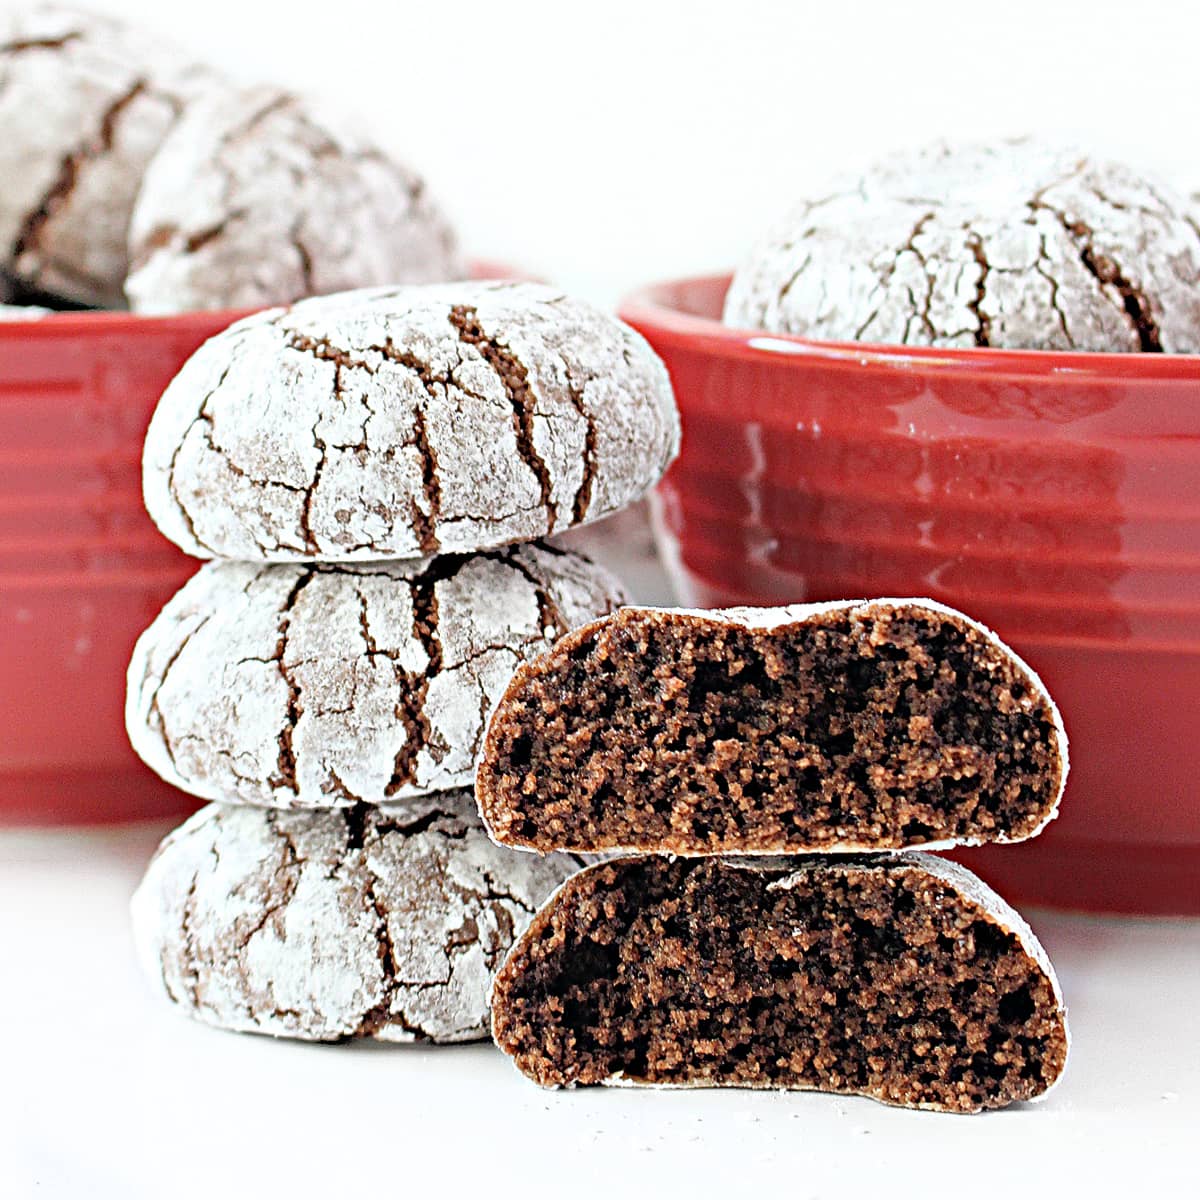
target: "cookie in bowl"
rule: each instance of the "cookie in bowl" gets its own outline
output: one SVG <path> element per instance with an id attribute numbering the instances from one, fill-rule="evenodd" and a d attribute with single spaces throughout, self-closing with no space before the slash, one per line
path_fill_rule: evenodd
<path id="1" fill-rule="evenodd" d="M 91 12 L 58 5 L 45 5 L 0 15 L 0 231 L 0 270 L 22 297 L 46 297 L 75 306 L 121 308 L 127 264 L 127 238 L 130 218 L 146 166 L 190 99 L 219 83 L 216 74 L 188 62 L 179 52 L 118 21 Z"/>
<path id="2" fill-rule="evenodd" d="M 260 308 L 351 288 L 455 279 L 467 275 L 453 231 L 418 175 L 363 137 L 351 123 L 317 111 L 313 101 L 270 87 L 225 88 L 191 104 L 149 164 L 133 212 L 129 233 L 131 269 L 124 288 L 133 311 L 160 314 L 191 310 Z"/>
<path id="3" fill-rule="evenodd" d="M 887 159 L 862 173 L 833 182 L 795 210 L 755 248 L 734 276 L 723 307 L 725 324 L 836 342 L 1046 350 L 1191 353 L 1200 352 L 1200 237 L 1187 199 L 1172 188 L 1121 163 L 1028 139 L 959 146 L 940 144 Z"/>

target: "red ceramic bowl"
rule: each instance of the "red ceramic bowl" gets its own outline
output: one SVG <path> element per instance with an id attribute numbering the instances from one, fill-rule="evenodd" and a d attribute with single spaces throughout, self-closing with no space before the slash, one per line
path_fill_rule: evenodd
<path id="1" fill-rule="evenodd" d="M 718 322 L 727 276 L 666 283 L 629 297 L 620 314 L 646 336 L 668 365 L 683 415 L 683 449 L 659 493 L 659 530 L 685 603 L 774 603 L 878 595 L 933 596 L 991 625 L 1040 672 L 1062 709 L 1072 744 L 1072 772 L 1060 818 L 1035 842 L 967 851 L 961 858 L 1011 896 L 1028 902 L 1111 911 L 1200 914 L 1200 470 L 1200 357 L 929 349 L 832 344 L 726 328 Z"/>
<path id="2" fill-rule="evenodd" d="M 207 313 L 152 319 L 116 313 L 55 314 L 38 321 L 0 323 L 0 824 L 119 820 L 187 812 L 198 804 L 161 781 L 138 761 L 125 738 L 123 716 L 125 671 L 135 639 L 199 564 L 162 538 L 143 510 L 141 496 L 141 443 L 158 396 L 189 355 L 207 338 L 225 327 L 236 314 Z"/>

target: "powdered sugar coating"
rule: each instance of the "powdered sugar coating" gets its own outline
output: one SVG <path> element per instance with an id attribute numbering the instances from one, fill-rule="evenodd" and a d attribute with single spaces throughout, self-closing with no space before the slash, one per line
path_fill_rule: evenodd
<path id="1" fill-rule="evenodd" d="M 130 226 L 131 272 L 125 288 L 133 311 L 151 313 L 264 307 L 357 287 L 453 279 L 466 275 L 453 233 L 420 178 L 365 139 L 345 121 L 316 110 L 315 103 L 272 88 L 227 89 L 192 104 L 162 144 L 146 172 Z"/>
<path id="2" fill-rule="evenodd" d="M 144 455 L 144 494 L 149 512 L 164 534 L 192 555 L 251 561 L 363 560 L 476 550 L 541 536 L 617 511 L 650 489 L 678 451 L 679 420 L 665 367 L 640 336 L 610 316 L 542 284 L 469 282 L 352 292 L 311 300 L 239 322 L 201 347 L 167 389 L 150 424 Z"/>
<path id="3" fill-rule="evenodd" d="M 17 322 L 33 320 L 37 320 L 50 315 L 51 310 L 36 306 L 19 306 L 0 304 L 0 322 Z"/>
<path id="4" fill-rule="evenodd" d="M 203 809 L 164 841 L 132 901 L 135 942 L 148 979 L 192 1017 L 231 1030 L 322 1041 L 368 1036 L 388 1041 L 463 1042 L 487 1036 L 489 983 L 496 967 L 537 906 L 576 867 L 572 859 L 557 854 L 538 859 L 495 848 L 480 828 L 469 792 L 451 792 L 382 809 L 363 807 L 336 812 L 292 813 L 214 805 Z"/>
<path id="5" fill-rule="evenodd" d="M 1188 217 L 1188 201 L 1161 183 L 1124 166 L 1073 150 L 1020 139 L 957 147 L 941 144 L 893 157 L 858 177 L 840 180 L 825 195 L 803 204 L 757 246 L 734 277 L 723 310 L 725 323 L 825 340 L 952 347 L 985 346 L 1050 350 L 1200 352 L 1200 233 Z"/>
<path id="6" fill-rule="evenodd" d="M 487 718 L 518 665 L 550 647 L 567 629 L 614 609 L 625 597 L 617 580 L 582 557 L 535 543 L 463 558 L 340 566 L 221 563 L 208 564 L 172 599 L 135 647 L 128 675 L 126 719 L 131 742 L 144 760 L 174 786 L 208 799 L 285 808 L 346 807 L 470 785 Z"/>
<path id="7" fill-rule="evenodd" d="M 213 76 L 184 62 L 174 51 L 107 17 L 56 5 L 0 14 L 0 247 L 0 271 L 11 274 L 25 290 L 53 294 L 84 305 L 122 307 L 129 219 L 144 169 L 188 99 L 213 85 Z"/>

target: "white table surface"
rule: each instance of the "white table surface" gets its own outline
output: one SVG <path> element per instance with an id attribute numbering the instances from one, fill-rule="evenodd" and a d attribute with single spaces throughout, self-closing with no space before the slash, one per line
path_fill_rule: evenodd
<path id="1" fill-rule="evenodd" d="M 313 1046 L 208 1030 L 174 1011 L 139 978 L 126 905 L 167 822 L 104 829 L 0 832 L 0 1200 L 214 1200 L 370 1197 L 562 1197 L 784 1194 L 790 1200 L 918 1195 L 1035 1196 L 1162 1196 L 1197 1195 L 1195 1149 L 1200 1136 L 1200 920 L 1122 920 L 1040 912 L 1029 914 L 1057 966 L 1069 1006 L 1073 1043 L 1066 1078 L 1045 1102 L 973 1117 L 904 1112 L 854 1097 L 727 1091 L 662 1092 L 607 1089 L 546 1093 L 523 1078 L 489 1045 L 444 1048 L 370 1045 Z M 641 523 L 633 516 L 576 536 L 622 575 L 640 601 L 671 602 L 671 588 L 652 559 Z"/>
<path id="2" fill-rule="evenodd" d="M 0 1101 L 0 1196 L 105 1200 L 256 1197 L 463 1195 L 581 1196 L 774 1191 L 796 1198 L 917 1194 L 934 1169 L 947 1181 L 936 1193 L 962 1187 L 973 1197 L 1011 1195 L 1010 1187 L 1062 1185 L 1066 1195 L 1195 1195 L 1195 1145 L 1200 1130 L 1200 921 L 1117 920 L 1034 912 L 1033 922 L 1059 968 L 1070 1011 L 1073 1045 L 1066 1079 L 1044 1103 L 973 1117 L 909 1113 L 862 1100 L 809 1094 L 587 1090 L 545 1093 L 518 1075 L 493 1047 L 310 1046 L 211 1030 L 181 1017 L 148 989 L 137 971 L 128 929 L 127 901 L 165 824 L 106 829 L 0 833 L 0 1029 L 4 1030 Z"/>

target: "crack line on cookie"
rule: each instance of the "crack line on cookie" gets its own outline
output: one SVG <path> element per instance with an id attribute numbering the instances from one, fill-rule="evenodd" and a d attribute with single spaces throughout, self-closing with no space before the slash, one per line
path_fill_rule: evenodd
<path id="1" fill-rule="evenodd" d="M 301 571 L 281 606 L 277 642 L 273 658 L 287 688 L 286 721 L 278 735 L 278 752 L 276 773 L 267 781 L 269 788 L 285 788 L 295 794 L 299 793 L 293 737 L 296 726 L 303 713 L 301 689 L 285 662 L 288 638 L 293 610 L 301 593 L 318 573 L 314 567 L 308 567 Z"/>
<path id="2" fill-rule="evenodd" d="M 56 213 L 69 199 L 77 184 L 82 169 L 90 162 L 111 151 L 120 115 L 147 89 L 146 80 L 139 78 L 121 95 L 112 101 L 102 115 L 96 136 L 87 140 L 62 157 L 57 174 L 37 204 L 27 215 L 12 244 L 11 261 L 24 273 L 19 261 L 26 255 L 41 249 L 40 242 L 46 227 Z M 40 268 L 31 272 L 34 279 L 40 275 Z M 75 272 L 82 279 L 88 278 Z"/>
<path id="3" fill-rule="evenodd" d="M 590 409 L 585 403 L 583 390 L 577 386 L 568 372 L 567 379 L 567 394 L 573 406 L 585 423 L 583 470 L 580 484 L 576 492 L 572 508 L 572 523 L 578 525 L 584 521 L 591 503 L 597 471 L 597 453 L 598 433 L 595 419 Z"/>
<path id="4" fill-rule="evenodd" d="M 208 614 L 186 635 L 170 656 L 159 673 L 157 681 L 147 705 L 147 716 L 155 721 L 164 748 L 171 764 L 178 774 L 172 740 L 167 731 L 165 718 L 159 704 L 160 694 L 172 670 L 190 642 L 211 619 L 212 614 Z M 146 673 L 143 677 L 142 686 L 144 688 L 149 679 L 150 663 L 148 655 L 146 666 Z"/>
<path id="5" fill-rule="evenodd" d="M 538 452 L 534 440 L 534 421 L 536 410 L 536 397 L 529 382 L 527 369 L 511 350 L 483 330 L 475 308 L 456 304 L 450 311 L 449 320 L 461 343 L 471 346 L 481 355 L 498 377 L 511 405 L 518 450 L 522 460 L 534 475 L 539 487 L 541 505 L 547 513 L 547 532 L 552 533 L 557 525 L 557 507 L 553 499 L 553 482 L 547 465 Z"/>
<path id="6" fill-rule="evenodd" d="M 1087 272 L 1100 284 L 1101 292 L 1106 295 L 1109 288 L 1115 290 L 1139 344 L 1140 352 L 1154 353 L 1163 351 L 1161 336 L 1150 299 L 1124 272 L 1118 262 L 1095 249 L 1094 230 L 1081 219 L 1071 220 L 1066 213 L 1046 202 L 1040 195 L 1028 204 L 1032 211 L 1047 211 L 1056 218 L 1078 251 L 1081 262 Z"/>
<path id="7" fill-rule="evenodd" d="M 979 347 L 990 347 L 991 319 L 983 310 L 983 304 L 986 297 L 986 288 L 990 267 L 981 236 L 977 232 L 968 231 L 966 243 L 979 268 L 979 275 L 976 281 L 974 298 L 967 303 L 967 308 L 975 317 L 977 326 L 974 332 L 975 345 Z"/>
<path id="8" fill-rule="evenodd" d="M 83 34 L 78 31 L 73 31 L 57 37 L 19 39 L 0 44 L 0 55 L 6 56 L 39 50 L 53 50 L 63 48 L 72 43 L 83 40 Z"/>

